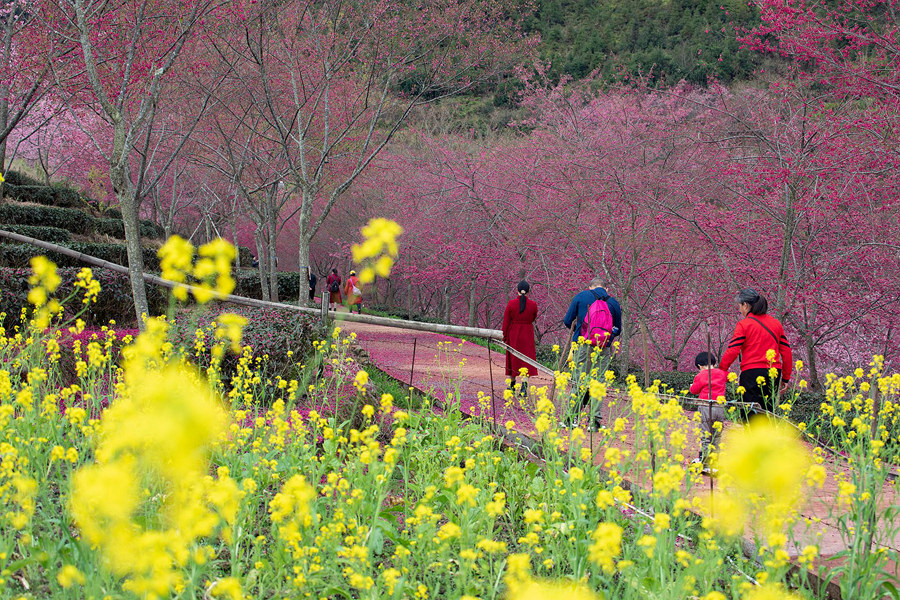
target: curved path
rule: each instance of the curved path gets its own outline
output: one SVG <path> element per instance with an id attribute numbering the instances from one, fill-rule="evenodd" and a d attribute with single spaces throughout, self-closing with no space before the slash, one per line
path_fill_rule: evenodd
<path id="1" fill-rule="evenodd" d="M 458 400 L 460 410 L 469 415 L 482 417 L 500 426 L 513 420 L 515 431 L 527 437 L 536 438 L 530 400 L 520 400 L 513 404 L 503 402 L 503 392 L 506 387 L 505 356 L 480 345 L 443 335 L 345 321 L 339 324 L 346 330 L 356 332 L 358 346 L 367 353 L 372 363 L 391 376 L 439 399 L 452 406 Z M 837 521 L 833 516 L 838 474 L 847 475 L 848 467 L 840 460 L 830 456 L 825 463 L 828 473 L 825 486 L 810 496 L 802 513 L 803 520 L 795 529 L 796 545 L 788 548 L 795 558 L 805 544 L 818 544 L 822 559 L 826 561 L 844 548 Z M 892 523 L 880 522 L 881 544 L 896 550 L 900 547 L 900 539 Z M 614 407 L 604 406 L 604 421 L 608 424 L 627 410 L 623 402 Z M 700 488 L 691 490 L 695 494 L 708 494 L 715 486 L 715 479 L 705 478 Z M 898 505 L 896 490 L 893 486 L 885 491 L 886 505 Z M 549 386 L 551 382 L 547 375 L 531 378 L 531 386 Z M 699 446 L 698 440 L 689 435 L 687 456 L 694 456 Z M 595 441 L 595 462 L 602 462 L 602 450 Z M 647 488 L 646 482 L 633 481 L 630 483 Z M 634 439 L 630 430 L 626 430 L 628 440 Z M 891 570 L 897 572 L 897 564 L 891 564 Z"/>

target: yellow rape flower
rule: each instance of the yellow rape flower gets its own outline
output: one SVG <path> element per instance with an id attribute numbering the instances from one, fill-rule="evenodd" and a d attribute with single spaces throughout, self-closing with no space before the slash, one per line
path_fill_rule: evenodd
<path id="1" fill-rule="evenodd" d="M 75 585 L 84 585 L 86 580 L 84 574 L 75 566 L 68 564 L 62 567 L 57 574 L 57 580 L 60 586 L 67 589 Z"/>
<path id="2" fill-rule="evenodd" d="M 236 354 L 240 353 L 240 344 L 242 337 L 242 332 L 248 321 L 244 316 L 231 313 L 225 313 L 218 316 L 216 320 L 217 327 L 216 332 L 216 338 L 229 341 L 233 352 Z"/>
<path id="3" fill-rule="evenodd" d="M 737 488 L 746 494 L 760 494 L 770 503 L 776 503 L 783 506 L 792 506 L 798 499 L 801 484 L 811 461 L 808 451 L 791 431 L 769 419 L 754 419 L 749 426 L 729 431 L 726 435 L 719 454 L 720 473 L 731 480 Z"/>
<path id="4" fill-rule="evenodd" d="M 584 585 L 576 582 L 565 581 L 552 582 L 531 581 L 518 588 L 508 596 L 508 600 L 546 600 L 550 598 L 557 598 L 567 600 L 597 600 L 598 596 Z"/>
<path id="5" fill-rule="evenodd" d="M 608 522 L 599 524 L 592 534 L 592 538 L 593 542 L 589 548 L 589 557 L 590 561 L 598 566 L 607 574 L 612 574 L 615 570 L 615 566 L 614 559 L 620 555 L 622 550 L 621 544 L 622 540 L 622 529 L 618 524 Z"/>
<path id="6" fill-rule="evenodd" d="M 215 598 L 222 598 L 226 600 L 243 600 L 243 595 L 240 580 L 235 577 L 225 577 L 214 582 L 210 588 L 210 595 Z"/>
<path id="7" fill-rule="evenodd" d="M 760 586 L 754 587 L 745 595 L 743 596 L 742 600 L 794 600 L 800 598 L 786 590 L 778 584 L 767 583 Z"/>

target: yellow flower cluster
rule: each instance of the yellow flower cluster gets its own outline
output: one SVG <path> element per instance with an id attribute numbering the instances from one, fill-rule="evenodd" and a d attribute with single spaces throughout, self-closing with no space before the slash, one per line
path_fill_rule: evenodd
<path id="1" fill-rule="evenodd" d="M 89 304 L 96 301 L 101 289 L 100 283 L 93 278 L 93 271 L 89 268 L 83 267 L 76 276 L 75 287 L 80 288 L 84 290 L 84 297 L 82 303 Z"/>
<path id="2" fill-rule="evenodd" d="M 193 285 L 192 291 L 196 301 L 202 304 L 215 298 L 231 294 L 236 285 L 231 270 L 236 253 L 234 246 L 222 238 L 218 238 L 197 248 L 197 260 L 194 264 L 194 246 L 186 240 L 176 235 L 170 237 L 158 252 L 162 277 L 177 284 L 173 289 L 173 296 L 184 302 L 188 295 L 188 289 L 185 284 Z"/>
<path id="3" fill-rule="evenodd" d="M 383 218 L 372 218 L 361 230 L 364 241 L 360 244 L 354 244 L 351 249 L 354 262 L 359 265 L 364 265 L 359 274 L 360 281 L 364 284 L 372 283 L 376 275 L 385 278 L 389 276 L 394 263 L 398 256 L 397 237 L 403 233 L 403 228 L 394 221 Z"/>
<path id="4" fill-rule="evenodd" d="M 164 336 L 159 328 L 151 327 L 135 341 L 134 351 L 126 366 L 123 392 L 117 403 L 104 413 L 96 463 L 81 468 L 74 476 L 69 508 L 85 540 L 101 550 L 112 572 L 127 579 L 124 588 L 147 598 L 163 598 L 183 583 L 183 567 L 198 556 L 195 542 L 216 532 L 228 517 L 234 520 L 239 491 L 225 472 L 220 472 L 218 481 L 206 476 L 209 449 L 226 431 L 226 416 L 217 398 L 200 374 L 180 364 L 159 365 L 156 369 L 147 368 L 148 360 L 161 361 Z M 158 495 L 147 495 L 147 486 Z"/>
<path id="5" fill-rule="evenodd" d="M 767 418 L 757 418 L 746 427 L 730 431 L 726 434 L 719 457 L 720 476 L 724 486 L 714 496 L 707 523 L 730 536 L 742 530 L 745 521 L 750 514 L 756 514 L 760 523 L 765 524 L 765 531 L 780 532 L 785 523 L 799 508 L 803 483 L 810 466 L 811 458 L 808 451 L 789 428 Z"/>
<path id="6" fill-rule="evenodd" d="M 62 313 L 62 305 L 52 295 L 60 285 L 61 279 L 57 273 L 56 265 L 43 256 L 31 258 L 30 263 L 32 270 L 32 274 L 29 278 L 29 283 L 31 287 L 27 296 L 27 300 L 36 307 L 33 322 L 35 329 L 41 331 L 47 328 L 53 316 Z"/>

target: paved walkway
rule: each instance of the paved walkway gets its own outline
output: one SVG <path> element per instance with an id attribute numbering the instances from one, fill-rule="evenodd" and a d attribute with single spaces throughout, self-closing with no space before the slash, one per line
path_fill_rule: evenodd
<path id="1" fill-rule="evenodd" d="M 485 347 L 448 336 L 365 324 L 342 322 L 342 327 L 357 334 L 358 344 L 369 356 L 372 363 L 391 376 L 450 404 L 458 402 L 462 412 L 492 420 L 501 425 L 511 420 L 520 434 L 534 437 L 533 408 L 528 401 L 509 405 L 502 400 L 505 387 L 505 355 L 490 351 Z M 805 522 L 795 527 L 796 545 L 791 553 L 795 556 L 807 543 L 817 543 L 824 560 L 844 549 L 837 520 L 832 515 L 837 494 L 837 474 L 849 472 L 846 463 L 830 455 L 825 464 L 828 474 L 824 488 L 812 491 L 802 512 Z M 900 550 L 900 541 L 892 524 L 880 521 L 881 545 Z M 613 423 L 616 417 L 631 412 L 624 402 L 617 402 L 613 408 L 604 406 L 604 423 Z M 700 485 L 690 491 L 694 494 L 708 494 L 715 486 L 715 479 L 704 478 Z M 688 437 L 688 461 L 695 455 L 700 443 L 690 431 Z M 531 378 L 531 387 L 550 386 L 550 378 L 546 375 Z M 886 505 L 897 506 L 896 487 L 886 491 Z M 618 445 L 629 449 L 634 436 L 630 426 L 621 433 L 626 434 L 626 441 Z M 594 454 L 600 463 L 605 449 L 596 446 Z M 631 481 L 637 485 L 648 489 L 647 481 Z"/>

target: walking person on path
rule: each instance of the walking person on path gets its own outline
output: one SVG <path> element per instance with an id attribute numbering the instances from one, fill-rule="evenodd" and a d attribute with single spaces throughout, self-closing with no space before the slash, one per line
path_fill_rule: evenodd
<path id="1" fill-rule="evenodd" d="M 536 349 L 534 331 L 534 325 L 538 312 L 537 304 L 527 296 L 531 285 L 524 280 L 517 285 L 517 297 L 509 301 L 504 312 L 502 327 L 504 343 L 533 360 L 536 360 Z M 514 391 L 517 377 L 524 369 L 529 377 L 537 374 L 536 368 L 507 351 L 505 373 L 510 379 L 510 386 Z M 520 389 L 521 395 L 527 395 L 527 384 L 523 382 Z"/>
<path id="2" fill-rule="evenodd" d="M 613 357 L 613 341 L 621 333 L 621 308 L 617 300 L 606 292 L 601 279 L 595 277 L 590 283 L 588 289 L 575 295 L 563 320 L 564 325 L 570 329 L 574 323 L 572 342 L 575 347 L 573 354 L 575 369 L 572 376 L 572 402 L 580 401 L 575 413 L 568 416 L 566 420 L 569 426 L 576 424 L 583 408 L 590 403 L 591 430 L 597 430 L 601 425 L 600 407 L 591 402 L 590 383 L 592 379 L 602 379 Z"/>
<path id="3" fill-rule="evenodd" d="M 739 385 L 744 388 L 743 402 L 756 402 L 774 413 L 783 384 L 789 383 L 793 365 L 792 352 L 781 322 L 767 314 L 768 304 L 765 298 L 754 290 L 748 288 L 740 291 L 737 297 L 738 309 L 743 318 L 737 323 L 731 340 L 722 358 L 719 368 L 726 372 L 740 354 L 740 368 Z"/>
<path id="4" fill-rule="evenodd" d="M 330 295 L 329 298 L 329 309 L 335 309 L 342 304 L 341 289 L 341 279 L 336 268 L 333 268 L 326 281 L 327 289 Z"/>
<path id="5" fill-rule="evenodd" d="M 312 303 L 315 298 L 315 292 L 318 278 L 311 268 L 308 268 L 307 270 L 309 277 L 308 281 L 309 289 L 309 302 Z"/>
<path id="6" fill-rule="evenodd" d="M 697 394 L 699 399 L 708 401 L 700 402 L 698 408 L 701 418 L 701 446 L 699 457 L 692 462 L 702 464 L 704 474 L 711 474 L 709 463 L 709 456 L 711 452 L 718 448 L 722 429 L 722 424 L 725 418 L 725 399 L 727 379 L 727 374 L 717 367 L 717 358 L 713 353 L 701 352 L 695 357 L 695 365 L 698 371 L 689 389 L 690 394 Z"/>
<path id="7" fill-rule="evenodd" d="M 354 269 L 350 271 L 344 289 L 344 294 L 347 300 L 348 311 L 352 313 L 354 306 L 357 308 L 357 312 L 361 315 L 362 296 L 359 284 L 359 280 Z"/>

